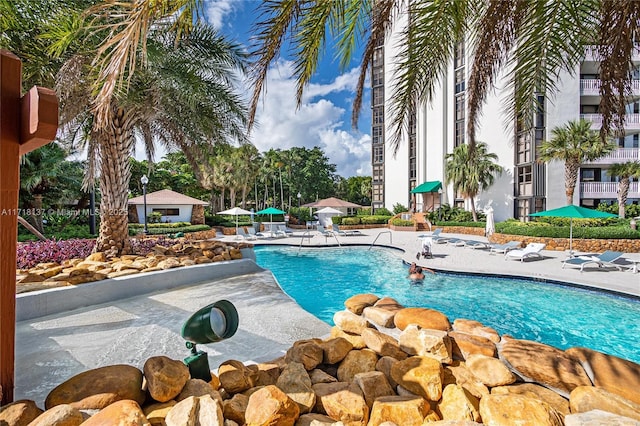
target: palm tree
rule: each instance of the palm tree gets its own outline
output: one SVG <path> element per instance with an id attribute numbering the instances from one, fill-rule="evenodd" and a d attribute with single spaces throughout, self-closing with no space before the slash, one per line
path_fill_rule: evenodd
<path id="1" fill-rule="evenodd" d="M 176 42 L 177 35 L 167 31 L 162 24 L 150 29 L 145 40 L 148 50 L 146 66 L 137 68 L 136 74 L 131 75 L 127 90 L 112 98 L 108 126 L 101 126 L 95 107 L 97 100 L 92 98 L 89 85 L 85 84 L 86 66 L 90 65 L 90 57 L 84 56 L 69 60 L 61 72 L 63 76 L 58 87 L 62 106 L 61 123 L 67 126 L 68 134 L 73 136 L 80 134 L 88 147 L 90 165 L 88 169 L 87 182 L 93 182 L 93 176 L 98 174 L 101 191 L 101 227 L 95 250 L 116 254 L 128 251 L 127 208 L 127 192 L 130 175 L 129 158 L 132 154 L 136 140 L 142 140 L 149 159 L 153 155 L 156 143 L 162 143 L 169 149 L 187 149 L 192 145 L 225 143 L 232 140 L 244 141 L 246 111 L 239 95 L 235 93 L 236 73 L 243 70 L 244 56 L 239 47 L 228 42 L 211 27 L 198 24 Z"/>
<path id="2" fill-rule="evenodd" d="M 577 121 L 570 121 L 564 126 L 552 129 L 552 138 L 548 141 L 543 141 L 540 147 L 538 160 L 542 162 L 559 161 L 565 161 L 565 189 L 567 204 L 572 204 L 580 164 L 587 161 L 592 161 L 601 157 L 614 150 L 615 146 L 609 141 L 603 141 L 596 133 L 591 130 L 591 122 L 582 119 Z"/>
<path id="3" fill-rule="evenodd" d="M 611 165 L 607 172 L 612 176 L 620 178 L 618 193 L 618 202 L 619 212 L 618 214 L 620 218 L 625 218 L 625 210 L 630 184 L 630 178 L 640 178 L 640 162 L 636 161 L 631 161 L 623 163 L 619 163 Z"/>
<path id="4" fill-rule="evenodd" d="M 496 164 L 498 157 L 496 154 L 487 152 L 487 143 L 477 141 L 475 149 L 471 149 L 468 144 L 463 144 L 455 148 L 453 152 L 445 156 L 445 174 L 447 182 L 452 183 L 455 190 L 465 198 L 469 198 L 471 203 L 471 210 L 474 221 L 478 221 L 475 206 L 475 197 L 483 190 L 489 187 L 494 183 L 496 175 L 502 174 L 503 169 L 500 165 Z"/>
<path id="5" fill-rule="evenodd" d="M 537 1 L 532 0 L 444 1 L 414 0 L 380 0 L 376 1 L 342 0 L 311 2 L 304 0 L 288 0 L 276 2 L 260 2 L 258 9 L 261 21 L 255 24 L 254 52 L 256 56 L 251 73 L 254 88 L 250 116 L 254 117 L 270 64 L 278 59 L 281 48 L 294 52 L 294 74 L 297 81 L 297 101 L 301 103 L 304 90 L 315 73 L 322 53 L 331 42 L 341 67 L 349 65 L 358 44 L 363 46 L 357 92 L 353 105 L 352 124 L 356 125 L 362 104 L 362 95 L 376 45 L 390 30 L 398 30 L 400 53 L 393 61 L 398 64 L 396 91 L 390 95 L 392 122 L 396 146 L 410 116 L 412 104 L 430 102 L 459 40 L 468 40 L 467 50 L 475 52 L 468 85 L 469 143 L 474 144 L 474 132 L 482 105 L 498 74 L 505 70 L 515 94 L 514 100 L 510 106 L 511 118 L 532 116 L 535 108 L 533 93 L 544 92 L 551 97 L 556 90 L 559 73 L 565 70 L 575 70 L 584 56 L 584 45 L 597 45 L 601 63 L 601 104 L 599 109 L 603 116 L 602 136 L 616 127 L 620 129 L 624 120 L 625 95 L 630 94 L 632 58 L 640 26 L 640 2 L 627 0 Z M 407 27 L 399 28 L 400 17 L 409 17 Z"/>

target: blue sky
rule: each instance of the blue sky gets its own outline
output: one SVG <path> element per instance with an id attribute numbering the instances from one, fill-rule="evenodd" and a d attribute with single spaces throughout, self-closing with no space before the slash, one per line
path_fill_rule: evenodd
<path id="1" fill-rule="evenodd" d="M 286 57 L 286 52 L 281 52 L 280 60 L 270 69 L 267 79 L 267 93 L 263 95 L 256 118 L 259 126 L 251 133 L 252 143 L 262 152 L 273 148 L 287 149 L 293 147 L 320 147 L 337 167 L 337 173 L 344 177 L 371 174 L 370 155 L 370 97 L 367 87 L 358 130 L 352 129 L 350 120 L 353 100 L 359 72 L 358 68 L 359 58 L 355 58 L 353 68 L 341 72 L 329 45 L 325 51 L 317 73 L 305 92 L 302 106 L 297 110 L 295 99 L 295 81 L 291 76 L 291 58 Z M 208 21 L 231 39 L 244 45 L 248 43 L 251 27 L 256 17 L 255 10 L 260 0 L 205 0 L 205 13 Z"/>

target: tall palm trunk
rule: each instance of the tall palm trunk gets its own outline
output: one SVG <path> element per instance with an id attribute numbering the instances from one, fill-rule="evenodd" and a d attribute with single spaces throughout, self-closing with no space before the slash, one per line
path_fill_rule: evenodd
<path id="1" fill-rule="evenodd" d="M 100 214 L 101 221 L 99 234 L 94 251 L 101 251 L 106 253 L 108 257 L 117 256 L 131 251 L 128 233 L 128 186 L 131 176 L 129 159 L 131 155 L 134 139 L 132 131 L 132 114 L 128 114 L 123 108 L 115 108 L 112 113 L 112 121 L 109 127 L 93 132 L 100 150 L 100 176 L 99 180 L 101 193 Z"/>
<path id="2" fill-rule="evenodd" d="M 619 217 L 621 218 L 625 218 L 625 209 L 629 191 L 630 185 L 630 179 L 627 177 L 623 177 L 619 183 L 618 193 Z"/>
<path id="3" fill-rule="evenodd" d="M 578 175 L 579 166 L 579 162 L 567 160 L 565 164 L 565 189 L 567 204 L 573 204 L 573 198 Z"/>

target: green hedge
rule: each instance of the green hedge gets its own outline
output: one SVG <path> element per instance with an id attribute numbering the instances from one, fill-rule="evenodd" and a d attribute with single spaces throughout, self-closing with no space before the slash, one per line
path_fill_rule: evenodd
<path id="1" fill-rule="evenodd" d="M 466 222 L 448 222 L 442 221 L 440 222 L 435 222 L 434 221 L 433 226 L 447 226 L 456 227 L 454 226 L 462 227 L 485 228 L 486 226 L 486 222 L 472 222 L 474 221 Z"/>
<path id="2" fill-rule="evenodd" d="M 191 232 L 203 231 L 211 229 L 211 227 L 207 225 L 187 225 L 189 226 L 175 227 L 167 226 L 163 227 L 159 226 L 148 226 L 148 234 L 153 235 L 173 234 L 180 232 L 184 233 Z M 138 234 L 142 231 L 143 227 L 136 226 L 129 228 L 129 234 L 134 235 Z"/>
<path id="3" fill-rule="evenodd" d="M 187 222 L 174 222 L 170 223 L 148 223 L 148 228 L 181 228 L 187 226 L 191 226 L 191 223 Z M 128 225 L 131 228 L 140 228 L 140 229 L 144 228 L 144 224 L 136 223 L 132 223 Z"/>
<path id="4" fill-rule="evenodd" d="M 412 227 L 414 226 L 414 222 L 411 220 L 404 220 L 400 218 L 395 218 L 391 220 L 391 224 L 395 226 L 406 227 Z"/>
<path id="5" fill-rule="evenodd" d="M 550 224 L 542 222 L 532 222 L 524 223 L 516 221 L 507 221 L 496 224 L 496 232 L 513 235 L 518 235 L 536 237 L 563 238 L 569 238 L 570 234 L 570 226 L 554 226 Z M 573 233 L 573 238 L 604 239 L 640 239 L 640 232 L 632 230 L 629 225 L 625 223 L 612 226 L 586 227 L 576 226 L 574 222 Z"/>
<path id="6" fill-rule="evenodd" d="M 360 218 L 362 224 L 387 224 L 389 220 L 390 220 L 392 216 L 382 215 L 374 215 L 372 216 L 364 216 Z"/>

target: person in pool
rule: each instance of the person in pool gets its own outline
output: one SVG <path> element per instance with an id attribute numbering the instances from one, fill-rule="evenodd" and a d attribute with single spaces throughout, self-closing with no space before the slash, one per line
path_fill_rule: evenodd
<path id="1" fill-rule="evenodd" d="M 416 266 L 412 273 L 410 269 L 409 278 L 409 279 L 413 281 L 420 281 L 424 279 L 425 277 L 422 269 L 420 266 Z"/>

